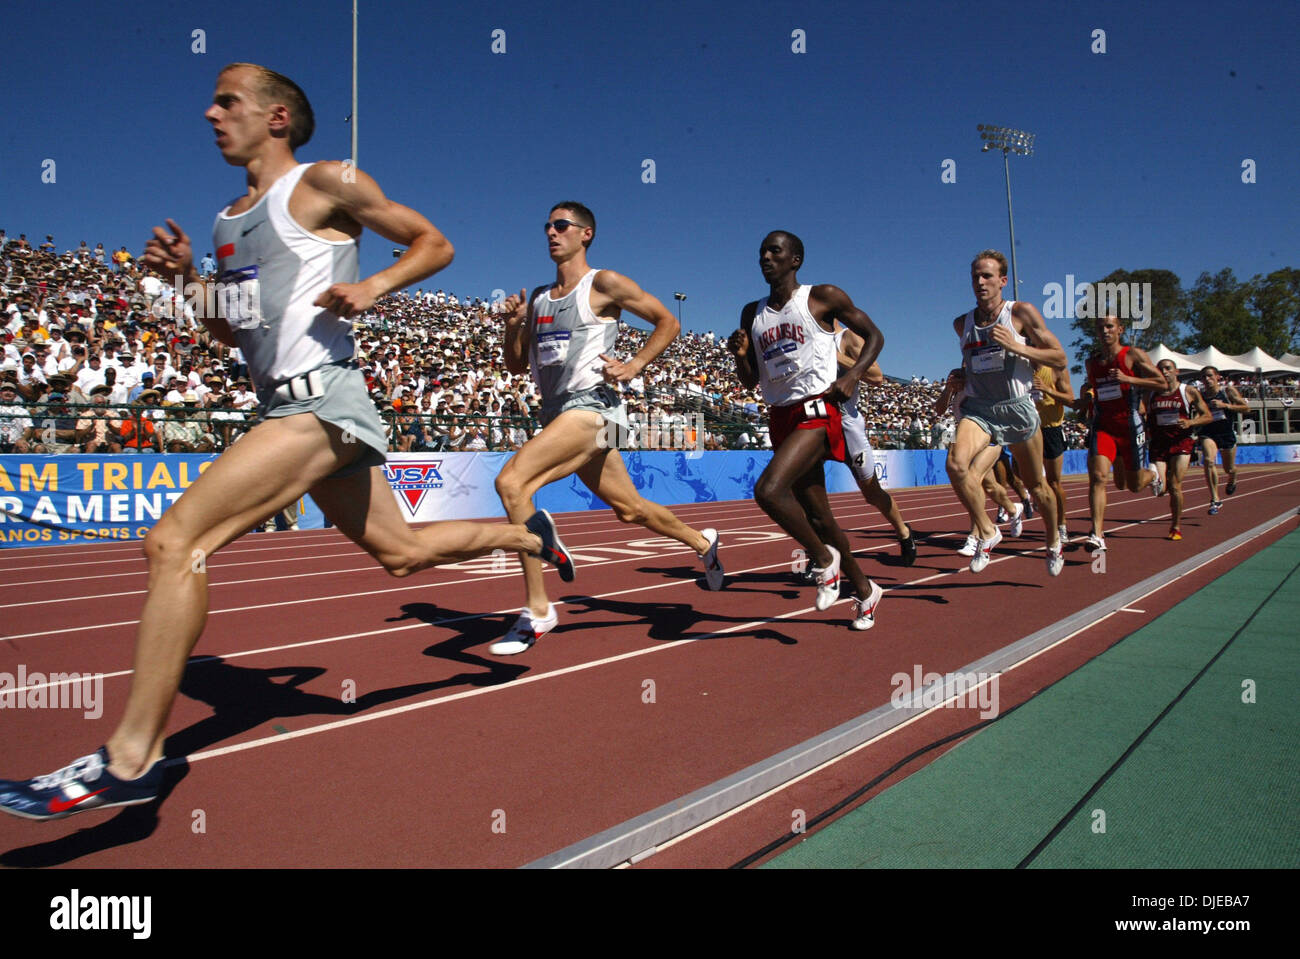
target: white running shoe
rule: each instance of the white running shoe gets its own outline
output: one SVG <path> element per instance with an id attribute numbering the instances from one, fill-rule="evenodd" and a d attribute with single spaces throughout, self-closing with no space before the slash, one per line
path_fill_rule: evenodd
<path id="1" fill-rule="evenodd" d="M 706 575 L 706 584 L 709 590 L 718 591 L 723 587 L 725 575 L 724 570 L 718 558 L 719 536 L 716 529 L 701 529 L 701 533 L 709 542 L 709 547 L 701 556 L 701 560 L 704 566 Z"/>
<path id="2" fill-rule="evenodd" d="M 1087 543 L 1087 548 L 1091 551 L 1101 552 L 1107 549 L 1104 538 L 1105 537 L 1094 533 L 1089 535 Z"/>
<path id="3" fill-rule="evenodd" d="M 1153 497 L 1160 497 L 1164 491 L 1164 485 L 1161 480 L 1158 471 L 1152 470 L 1154 477 L 1150 486 Z"/>
<path id="4" fill-rule="evenodd" d="M 970 569 L 972 573 L 979 573 L 987 566 L 990 560 L 991 552 L 1001 541 L 1003 537 L 1000 530 L 996 530 L 993 538 L 989 540 L 980 539 L 977 545 L 976 551 L 970 563 Z"/>
<path id="5" fill-rule="evenodd" d="M 826 546 L 832 557 L 832 562 L 827 568 L 817 570 L 817 594 L 815 604 L 816 608 L 820 611 L 826 610 L 839 599 L 840 589 L 840 555 L 834 547 Z"/>
<path id="6" fill-rule="evenodd" d="M 1007 523 L 1009 520 L 1009 515 L 1003 508 L 999 508 L 996 517 L 996 521 L 999 525 Z"/>
<path id="7" fill-rule="evenodd" d="M 974 556 L 978 545 L 978 540 L 977 536 L 973 534 L 969 534 L 966 539 L 964 544 L 958 551 L 959 555 L 969 557 Z"/>
<path id="8" fill-rule="evenodd" d="M 1023 531 L 1023 523 L 1025 516 L 1025 509 L 1023 503 L 1017 503 L 1015 506 L 1016 511 L 1014 515 L 1010 520 L 1009 537 L 1016 538 L 1020 537 Z"/>
<path id="9" fill-rule="evenodd" d="M 1054 577 L 1059 576 L 1064 566 L 1064 561 L 1062 551 L 1062 547 L 1059 543 L 1057 547 L 1047 547 L 1047 566 L 1050 576 Z"/>
<path id="10" fill-rule="evenodd" d="M 871 629 L 875 624 L 875 612 L 883 595 L 883 589 L 873 581 L 871 581 L 871 594 L 865 599 L 855 596 L 853 598 L 853 619 L 851 623 L 851 628 L 858 631 Z"/>
<path id="11" fill-rule="evenodd" d="M 1068 528 L 1064 523 L 1058 527 L 1059 537 L 1059 541 L 1062 549 L 1069 544 L 1070 539 L 1069 535 Z"/>
<path id="12" fill-rule="evenodd" d="M 533 646 L 540 637 L 554 628 L 558 623 L 558 616 L 553 604 L 548 604 L 546 616 L 541 620 L 534 619 L 529 609 L 525 608 L 504 638 L 489 646 L 489 652 L 494 655 L 515 655 L 526 651 Z"/>

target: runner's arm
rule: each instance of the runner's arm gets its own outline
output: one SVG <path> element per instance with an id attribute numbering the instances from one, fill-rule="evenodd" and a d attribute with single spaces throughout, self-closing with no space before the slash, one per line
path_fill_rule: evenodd
<path id="1" fill-rule="evenodd" d="M 1029 343 L 1023 345 L 1016 342 L 1015 337 L 1009 328 L 1001 324 L 993 326 L 990 336 L 1007 351 L 1023 356 L 1034 364 L 1060 369 L 1068 364 L 1067 356 L 1059 341 L 1046 325 L 1040 313 L 1032 304 L 1022 301 L 1016 301 L 1012 310 L 1013 318 L 1020 321 L 1021 333 Z"/>
<path id="2" fill-rule="evenodd" d="M 751 333 L 752 325 L 756 312 L 756 302 L 746 305 L 742 310 L 739 328 L 732 333 L 728 339 L 727 348 L 735 358 L 737 375 L 741 383 L 748 389 L 755 389 L 759 380 L 756 363 L 756 355 Z"/>
<path id="3" fill-rule="evenodd" d="M 592 289 L 608 299 L 612 304 L 654 324 L 654 329 L 641 350 L 630 360 L 622 362 L 602 354 L 601 358 L 606 361 L 605 374 L 608 379 L 625 384 L 636 376 L 650 363 L 663 353 L 680 332 L 680 323 L 659 299 L 642 289 L 629 278 L 610 270 L 600 270 L 593 279 Z"/>
<path id="4" fill-rule="evenodd" d="M 393 242 L 408 247 L 393 265 L 355 284 L 334 284 L 313 302 L 340 317 L 350 318 L 370 308 L 380 297 L 428 277 L 446 267 L 454 257 L 454 247 L 430 221 L 417 211 L 388 199 L 374 179 L 364 172 L 338 161 L 324 161 L 312 165 L 303 176 L 303 182 L 327 199 L 330 214 L 325 217 L 326 225 L 332 225 L 336 214 L 341 214 Z"/>
<path id="5" fill-rule="evenodd" d="M 1195 387 L 1187 386 L 1187 392 L 1190 406 L 1194 415 L 1192 419 L 1185 421 L 1184 428 L 1190 428 L 1205 425 L 1213 421 L 1213 416 L 1200 392 Z"/>
<path id="6" fill-rule="evenodd" d="M 1125 374 L 1120 370 L 1116 368 L 1116 380 L 1121 383 L 1158 392 L 1164 390 L 1167 385 L 1163 377 L 1152 363 L 1145 352 L 1135 347 L 1131 347 L 1128 354 L 1130 364 L 1138 376 L 1130 376 Z"/>
<path id="7" fill-rule="evenodd" d="M 809 297 L 809 306 L 814 318 L 831 322 L 838 321 L 862 338 L 862 344 L 854 364 L 837 379 L 827 394 L 827 398 L 838 402 L 851 396 L 858 383 L 876 361 L 884 343 L 884 336 L 867 314 L 856 306 L 845 292 L 836 286 L 826 284 L 812 287 Z"/>

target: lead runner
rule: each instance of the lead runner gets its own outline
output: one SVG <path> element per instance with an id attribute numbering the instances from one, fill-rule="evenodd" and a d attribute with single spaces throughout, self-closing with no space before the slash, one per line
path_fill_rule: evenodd
<path id="1" fill-rule="evenodd" d="M 149 568 L 148 591 L 138 630 L 132 682 L 124 717 L 104 747 L 52 773 L 22 781 L 0 780 L 0 809 L 28 819 L 54 819 L 93 809 L 143 804 L 157 797 L 163 781 L 164 730 L 188 657 L 203 629 L 207 611 L 206 558 L 309 492 L 327 518 L 396 577 L 505 549 L 543 555 L 571 579 L 572 569 L 548 516 L 539 512 L 520 525 L 443 522 L 415 531 L 404 522 L 382 469 L 388 441 L 356 363 L 351 319 L 384 295 L 437 272 L 452 261 L 453 247 L 423 215 L 388 199 L 371 177 L 337 162 L 297 163 L 292 153 L 309 140 L 314 127 L 312 110 L 302 90 L 288 78 L 259 65 L 240 63 L 222 69 L 207 117 L 226 162 L 246 170 L 247 191 L 218 215 L 214 228 L 227 315 L 200 317 L 214 338 L 242 350 L 258 388 L 261 421 L 214 462 L 155 525 L 143 542 Z M 156 227 L 143 256 L 146 266 L 200 285 L 188 236 L 169 219 L 170 233 Z M 358 238 L 364 227 L 408 248 L 394 265 L 359 282 Z"/>

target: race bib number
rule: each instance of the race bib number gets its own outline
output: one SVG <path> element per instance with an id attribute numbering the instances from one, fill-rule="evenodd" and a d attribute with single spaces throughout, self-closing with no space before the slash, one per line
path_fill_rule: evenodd
<path id="1" fill-rule="evenodd" d="M 217 299 L 219 314 L 233 330 L 257 329 L 264 321 L 260 306 L 260 283 L 257 265 L 229 270 L 222 274 L 218 282 Z"/>
<path id="2" fill-rule="evenodd" d="M 1096 394 L 1098 401 L 1108 401 L 1121 399 L 1123 394 L 1121 384 L 1115 381 L 1105 381 L 1098 385 Z"/>
<path id="3" fill-rule="evenodd" d="M 1226 412 L 1221 409 L 1213 409 L 1212 414 L 1212 421 L 1222 421 L 1226 420 Z"/>
<path id="4" fill-rule="evenodd" d="M 986 373 L 1002 371 L 1005 364 L 1005 350 L 1000 347 L 994 346 L 974 349 L 971 354 L 971 368 L 974 373 Z"/>
<path id="5" fill-rule="evenodd" d="M 570 343 L 571 331 L 561 330 L 549 332 L 539 333 L 536 338 L 538 363 L 543 366 L 551 366 L 562 365 L 567 359 Z"/>
<path id="6" fill-rule="evenodd" d="M 821 398 L 807 400 L 803 405 L 804 414 L 809 419 L 824 419 L 828 416 L 825 401 Z"/>
<path id="7" fill-rule="evenodd" d="M 1157 425 L 1164 426 L 1176 426 L 1180 418 L 1180 413 L 1175 410 L 1158 410 L 1156 417 Z"/>
<path id="8" fill-rule="evenodd" d="M 786 340 L 778 343 L 764 352 L 763 358 L 769 382 L 774 383 L 782 382 L 795 376 L 798 372 L 798 367 L 794 359 L 790 354 L 797 352 L 798 346 L 792 341 Z"/>

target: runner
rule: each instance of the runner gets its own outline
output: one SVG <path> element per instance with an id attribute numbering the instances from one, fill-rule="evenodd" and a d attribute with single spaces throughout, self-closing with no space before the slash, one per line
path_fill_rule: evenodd
<path id="1" fill-rule="evenodd" d="M 880 352 L 884 339 L 875 325 L 840 288 L 830 285 L 800 285 L 796 275 L 805 258 L 801 239 L 783 230 L 767 234 L 760 247 L 759 266 L 770 289 L 769 295 L 742 308 L 740 326 L 727 340 L 742 384 L 751 389 L 758 385 L 768 406 L 773 457 L 755 485 L 755 499 L 768 515 L 802 546 L 813 565 L 817 581 L 816 609 L 826 610 L 838 600 L 842 569 L 855 588 L 851 627 L 859 631 L 872 628 L 883 589 L 862 575 L 845 535 L 832 514 L 825 490 L 824 463 L 827 458 L 845 461 L 845 442 L 839 405 L 850 397 Z M 838 373 L 835 327 L 837 319 L 864 340 L 854 364 L 842 374 Z"/>
<path id="2" fill-rule="evenodd" d="M 986 450 L 973 461 L 971 469 L 982 477 L 981 484 L 986 494 L 998 507 L 998 524 L 1007 522 L 1014 509 L 1004 487 L 995 477 L 992 467 L 998 460 L 1003 451 L 1002 447 L 990 443 Z M 964 396 L 965 376 L 962 368 L 955 368 L 950 372 L 942 390 L 933 407 L 936 417 L 951 412 L 958 423 L 961 418 L 961 401 Z M 957 551 L 962 556 L 973 557 L 977 551 L 980 538 L 978 526 L 972 517 L 970 531 L 964 543 Z"/>
<path id="3" fill-rule="evenodd" d="M 1058 576 L 1064 564 L 1057 520 L 1056 504 L 1042 471 L 1043 442 L 1036 408 L 1031 397 L 1034 362 L 1060 368 L 1067 364 L 1065 352 L 1031 303 L 1004 300 L 1001 294 L 1007 283 L 1006 256 L 995 250 L 984 250 L 971 263 L 971 280 L 977 307 L 952 322 L 961 342 L 965 388 L 956 437 L 948 452 L 947 469 L 955 491 L 970 514 L 979 539 L 970 567 L 972 572 L 982 572 L 1002 535 L 984 511 L 981 465 L 990 445 L 1010 446 L 1021 477 L 1032 496 L 1043 519 L 1046 535 L 1046 560 L 1050 576 Z"/>
<path id="4" fill-rule="evenodd" d="M 589 267 L 586 255 L 596 229 L 595 215 L 582 203 L 566 202 L 554 205 L 544 229 L 557 281 L 508 298 L 504 304 L 506 369 L 513 374 L 531 373 L 543 396 L 540 418 L 544 428 L 510 459 L 497 478 L 496 489 L 512 522 L 533 513 L 532 498 L 540 487 L 576 473 L 583 484 L 612 507 L 621 522 L 638 524 L 689 546 L 701 557 L 709 590 L 722 589 L 725 574 L 718 558 L 718 534 L 714 529 L 696 530 L 682 523 L 671 511 L 640 496 L 618 451 L 617 434 L 629 426 L 617 387 L 635 378 L 666 349 L 679 332 L 679 323 L 659 300 L 619 273 Z M 522 558 L 527 604 L 505 637 L 489 648 L 494 655 L 515 655 L 527 650 L 559 621 L 546 593 L 540 564 L 527 554 Z M 655 324 L 653 332 L 637 355 L 625 362 L 612 358 L 619 318 L 624 309 Z"/>
<path id="5" fill-rule="evenodd" d="M 1052 490 L 1057 506 L 1058 524 L 1061 544 L 1065 547 L 1069 542 L 1066 493 L 1062 481 L 1063 458 L 1066 446 L 1063 423 L 1067 406 L 1072 408 L 1076 405 L 1068 368 L 1055 369 L 1044 365 L 1036 365 L 1034 375 L 1034 386 L 1032 392 L 1040 418 L 1044 445 L 1043 463 L 1047 481 Z"/>
<path id="6" fill-rule="evenodd" d="M 1093 422 L 1088 437 L 1091 528 L 1088 544 L 1089 550 L 1102 551 L 1106 549 L 1103 531 L 1107 479 L 1113 464 L 1124 466 L 1114 470 L 1116 487 L 1137 493 L 1150 486 L 1157 497 L 1162 491 L 1158 472 L 1150 466 L 1144 422 L 1140 409 L 1142 389 L 1164 390 L 1165 382 L 1143 350 L 1121 344 L 1123 327 L 1116 316 L 1106 316 L 1095 321 L 1099 348 L 1085 363 L 1090 389 L 1084 398 L 1085 413 Z"/>
<path id="7" fill-rule="evenodd" d="M 858 406 L 859 388 L 855 387 L 853 395 L 839 404 L 848 465 L 867 503 L 873 506 L 890 523 L 899 539 L 902 565 L 909 567 L 914 565 L 916 557 L 916 545 L 912 530 L 902 517 L 901 511 L 888 491 L 883 488 L 876 473 L 873 451 L 868 438 L 864 416 Z M 837 362 L 841 374 L 854 366 L 861 352 L 864 340 L 856 333 L 840 325 L 836 331 Z M 885 380 L 878 363 L 873 363 L 862 380 L 872 385 L 881 385 Z"/>
<path id="8" fill-rule="evenodd" d="M 1212 416 L 1199 392 L 1194 387 L 1179 383 L 1177 367 L 1172 360 L 1164 359 L 1156 365 L 1166 383 L 1166 389 L 1152 394 L 1148 401 L 1152 458 L 1170 497 L 1171 525 L 1167 538 L 1174 541 L 1182 539 L 1180 524 L 1183 502 L 1182 484 L 1192 450 L 1195 427 L 1211 423 Z"/>
<path id="9" fill-rule="evenodd" d="M 452 261 L 453 248 L 436 228 L 418 212 L 388 200 L 372 178 L 334 161 L 299 165 L 292 154 L 312 136 L 312 110 L 301 90 L 286 77 L 253 64 L 232 64 L 219 73 L 213 105 L 205 112 L 226 162 L 246 170 L 247 191 L 219 214 L 213 232 L 224 283 L 216 288 L 228 309 L 206 316 L 207 297 L 197 305 L 213 338 L 242 350 L 258 387 L 262 420 L 212 464 L 161 518 L 143 542 L 149 565 L 148 592 L 138 630 L 132 682 L 124 717 L 104 747 L 51 774 L 20 782 L 0 781 L 0 809 L 26 818 L 53 819 L 92 809 L 149 803 L 162 785 L 164 727 L 191 650 L 202 631 L 207 613 L 207 557 L 309 492 L 324 514 L 395 576 L 508 549 L 544 553 L 571 575 L 564 550 L 548 517 L 537 513 L 525 526 L 448 522 L 413 530 L 402 517 L 382 468 L 387 447 L 380 421 L 355 363 L 351 318 L 369 308 L 378 297 L 429 276 Z M 201 284 L 189 238 L 172 220 L 168 232 L 156 227 L 143 256 L 144 264 L 187 283 Z M 357 239 L 365 226 L 408 249 L 392 266 L 358 283 Z"/>
<path id="10" fill-rule="evenodd" d="M 1216 453 L 1221 454 L 1228 481 L 1225 491 L 1228 496 L 1236 492 L 1236 434 L 1228 413 L 1249 412 L 1249 406 L 1234 387 L 1225 382 L 1216 367 L 1208 366 L 1201 371 L 1205 387 L 1203 398 L 1212 418 L 1211 422 L 1200 428 L 1199 437 L 1206 483 L 1211 495 L 1210 515 L 1217 515 L 1223 505 L 1218 496 L 1218 474 L 1216 464 Z"/>

